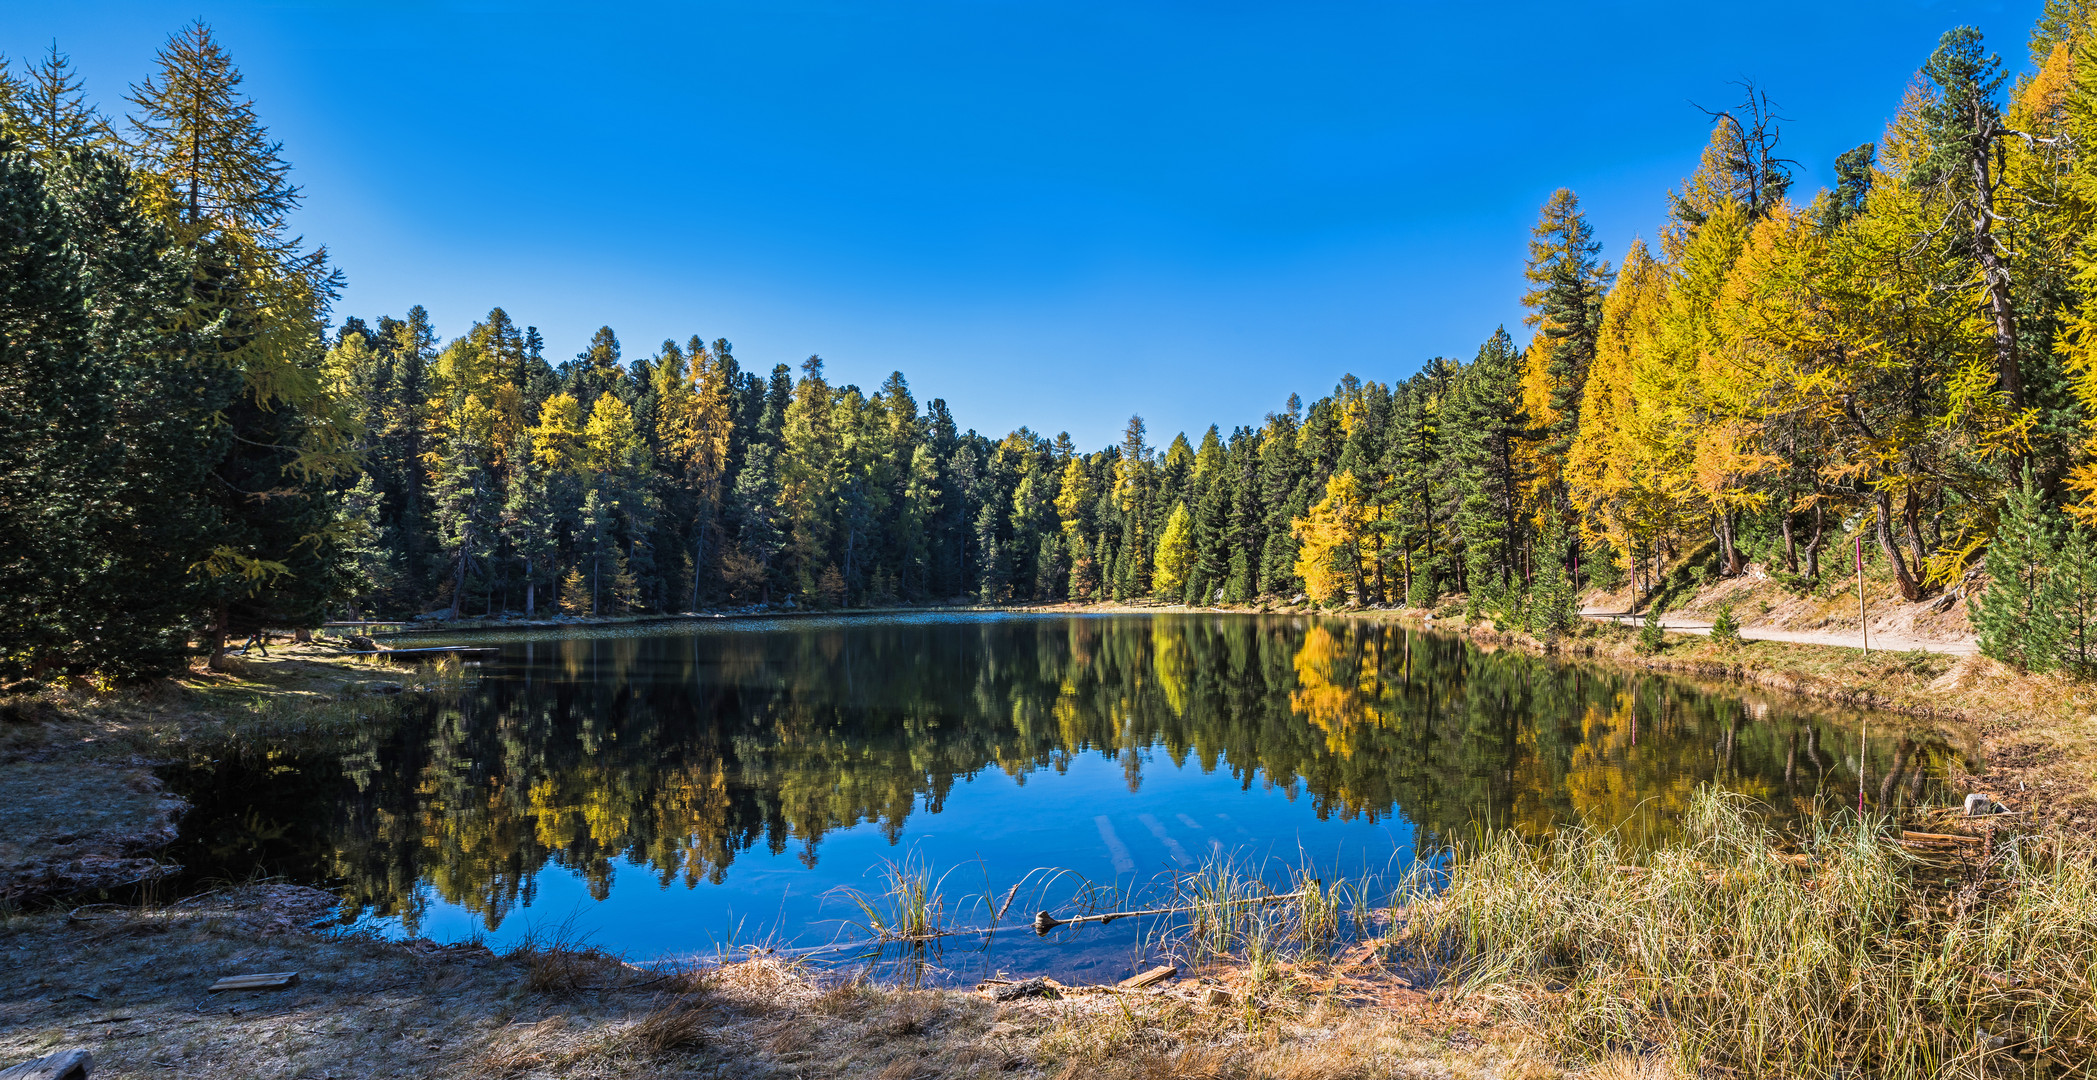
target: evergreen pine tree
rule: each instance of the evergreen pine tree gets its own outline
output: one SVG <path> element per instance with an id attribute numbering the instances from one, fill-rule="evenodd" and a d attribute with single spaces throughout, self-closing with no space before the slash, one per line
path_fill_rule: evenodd
<path id="1" fill-rule="evenodd" d="M 1526 587 L 1519 560 L 1527 536 L 1521 512 L 1521 494 L 1528 480 L 1520 444 L 1530 433 L 1530 418 L 1522 406 L 1520 392 L 1521 358 L 1504 328 L 1482 345 L 1475 361 L 1465 369 L 1448 428 L 1454 432 L 1460 499 L 1455 523 L 1465 548 L 1471 610 L 1493 603 L 1512 610 Z"/>
<path id="2" fill-rule="evenodd" d="M 208 559 L 214 537 L 211 508 L 203 493 L 206 472 L 224 437 L 212 420 L 239 387 L 222 372 L 189 363 L 182 333 L 191 263 L 156 223 L 142 216 L 133 174 L 108 154 L 75 149 L 39 161 L 0 142 L 0 235 L 6 238 L 0 265 L 0 594 L 10 598 L 0 629 L 0 675 L 38 674 L 56 669 L 126 676 L 171 671 L 185 663 L 187 627 L 203 600 L 195 579 L 168 569 Z"/>
<path id="3" fill-rule="evenodd" d="M 1640 654 L 1649 655 L 1659 652 L 1665 645 L 1665 634 L 1663 620 L 1663 606 L 1656 602 L 1648 610 L 1643 620 L 1635 649 Z"/>
<path id="4" fill-rule="evenodd" d="M 2097 538 L 2089 527 L 2080 521 L 2073 521 L 2062 537 L 2048 580 L 2046 603 L 2052 612 L 2058 635 L 2059 664 L 2081 679 L 2097 675 L 2097 634 Z"/>
<path id="5" fill-rule="evenodd" d="M 2020 484 L 2008 491 L 1996 535 L 1988 547 L 1983 563 L 1991 584 L 1968 602 L 1981 653 L 2026 670 L 2045 671 L 2058 666 L 2063 638 L 2056 583 L 2052 579 L 2052 570 L 2059 557 L 2060 525 L 2058 513 L 2049 507 L 2028 468 Z"/>
<path id="6" fill-rule="evenodd" d="M 1727 602 L 1720 605 L 1710 632 L 1710 637 L 1713 643 L 1722 649 L 1729 650 L 1737 648 L 1743 644 L 1744 640 L 1741 635 L 1739 622 L 1736 616 L 1733 603 Z"/>
<path id="7" fill-rule="evenodd" d="M 1562 461 L 1569 451 L 1580 424 L 1580 407 L 1587 376 L 1596 353 L 1601 325 L 1602 301 L 1611 277 L 1608 267 L 1597 260 L 1600 248 L 1573 192 L 1561 188 L 1547 201 L 1531 240 L 1527 277 L 1532 289 L 1522 299 L 1532 312 L 1527 321 L 1538 328 L 1534 348 L 1547 350 L 1543 359 L 1550 378 L 1548 440 L 1542 451 L 1545 462 Z M 1553 500 L 1563 504 L 1563 491 L 1558 491 Z"/>

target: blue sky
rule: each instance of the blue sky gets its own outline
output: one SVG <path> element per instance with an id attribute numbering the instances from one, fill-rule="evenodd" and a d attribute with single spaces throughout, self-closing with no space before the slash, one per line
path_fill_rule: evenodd
<path id="1" fill-rule="evenodd" d="M 1666 190 L 1693 168 L 1707 129 L 1695 105 L 1727 105 L 1751 77 L 1778 102 L 1803 195 L 1822 185 L 1834 154 L 1877 136 L 1941 31 L 1970 22 L 2018 69 L 2040 2 L 1623 3 L 818 3 L 805 0 L 586 7 L 510 3 L 74 2 L 16 6 L 0 26 L 0 50 L 19 58 L 58 43 L 111 112 L 169 32 L 200 13 L 219 31 L 306 190 L 300 229 L 329 248 L 350 282 L 337 315 L 395 313 L 421 302 L 450 337 L 497 304 L 544 333 L 555 358 L 574 354 L 598 325 L 612 325 L 632 357 L 671 337 L 729 337 L 746 368 L 824 355 L 832 378 L 870 387 L 900 368 L 921 400 L 945 396 L 962 423 L 995 436 L 1023 424 L 1098 447 L 1140 412 L 1161 445 L 1176 431 L 1256 422 L 1293 392 L 1324 394 L 1344 372 L 1391 381 L 1435 354 L 1468 357 L 1498 323 L 1519 330 L 1523 246 L 1539 205 L 1559 185 L 1579 192 L 1611 259 L 1663 221 Z"/>

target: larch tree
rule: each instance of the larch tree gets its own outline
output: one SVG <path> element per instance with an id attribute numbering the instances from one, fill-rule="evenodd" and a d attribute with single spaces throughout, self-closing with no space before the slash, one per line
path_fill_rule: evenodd
<path id="1" fill-rule="evenodd" d="M 156 56 L 156 72 L 132 89 L 127 149 L 153 182 L 150 199 L 194 256 L 193 295 L 184 328 L 196 334 L 199 360 L 238 373 L 245 392 L 218 414 L 229 435 L 211 485 L 222 527 L 211 556 L 198 566 L 213 596 L 204 631 L 213 664 L 220 662 L 228 635 L 275 625 L 314 626 L 342 585 L 333 545 L 330 482 L 353 469 L 356 425 L 325 379 L 320 329 L 339 282 L 322 249 L 305 250 L 287 222 L 300 197 L 287 180 L 289 165 L 240 88 L 242 78 L 208 27 L 199 21 L 173 35 Z"/>

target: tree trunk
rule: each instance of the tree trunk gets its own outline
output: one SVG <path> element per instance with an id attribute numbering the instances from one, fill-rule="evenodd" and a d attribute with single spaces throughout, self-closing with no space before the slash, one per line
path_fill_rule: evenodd
<path id="1" fill-rule="evenodd" d="M 1996 347 L 2000 383 L 2013 411 L 2023 409 L 2024 399 L 2020 368 L 2016 348 L 2014 318 L 2009 270 L 1993 237 L 1995 214 L 1989 159 L 1993 144 L 1991 133 L 1984 131 L 1975 133 L 1969 148 L 1969 164 L 1973 174 L 1976 202 L 1974 246 L 1976 256 L 1981 266 Z"/>
<path id="2" fill-rule="evenodd" d="M 207 655 L 207 666 L 209 670 L 221 672 L 227 670 L 226 657 L 229 614 L 227 604 L 221 603 L 214 614 L 212 624 L 204 636 L 204 643 Z"/>
<path id="3" fill-rule="evenodd" d="M 1792 513 L 1788 509 L 1780 515 L 1780 529 L 1783 542 L 1786 572 L 1795 576 L 1798 572 L 1797 553 L 1793 529 Z"/>
<path id="4" fill-rule="evenodd" d="M 1927 550 L 1920 534 L 1919 509 L 1919 499 L 1911 488 L 1904 501 L 1903 514 L 1905 535 L 1917 574 L 1927 577 Z"/>
<path id="5" fill-rule="evenodd" d="M 1918 582 L 1911 572 L 1899 547 L 1895 542 L 1890 524 L 1892 513 L 1891 498 L 1889 493 L 1882 491 L 1877 494 L 1877 514 L 1876 533 L 1878 544 L 1894 570 L 1897 587 L 1903 599 L 1914 603 L 1922 598 L 1922 591 Z"/>
<path id="6" fill-rule="evenodd" d="M 1823 507 L 1816 503 L 1814 510 L 1814 529 L 1806 547 L 1806 575 L 1809 579 L 1817 581 L 1820 575 L 1819 556 L 1824 540 L 1825 511 Z"/>
<path id="7" fill-rule="evenodd" d="M 1721 557 L 1721 576 L 1732 577 L 1741 574 L 1744 568 L 1736 541 L 1735 511 L 1722 511 L 1715 515 L 1714 532 L 1719 542 Z"/>
<path id="8" fill-rule="evenodd" d="M 702 524 L 696 530 L 694 560 L 690 598 L 687 611 L 695 612 L 699 611 L 700 592 L 705 544 L 704 525 Z"/>
<path id="9" fill-rule="evenodd" d="M 455 564 L 453 596 L 448 618 L 454 620 L 458 618 L 462 609 L 464 584 L 466 573 L 466 548 L 462 543 L 462 550 Z"/>

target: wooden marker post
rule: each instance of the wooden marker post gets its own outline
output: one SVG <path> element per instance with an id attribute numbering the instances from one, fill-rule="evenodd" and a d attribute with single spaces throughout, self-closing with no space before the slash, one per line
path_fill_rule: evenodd
<path id="1" fill-rule="evenodd" d="M 1861 551 L 1861 531 L 1856 538 L 1856 547 L 1855 545 L 1860 617 L 1860 632 L 1863 642 L 1863 652 L 1867 657 L 1869 653 L 1868 628 L 1868 618 L 1866 614 L 1864 584 L 1864 569 Z"/>

